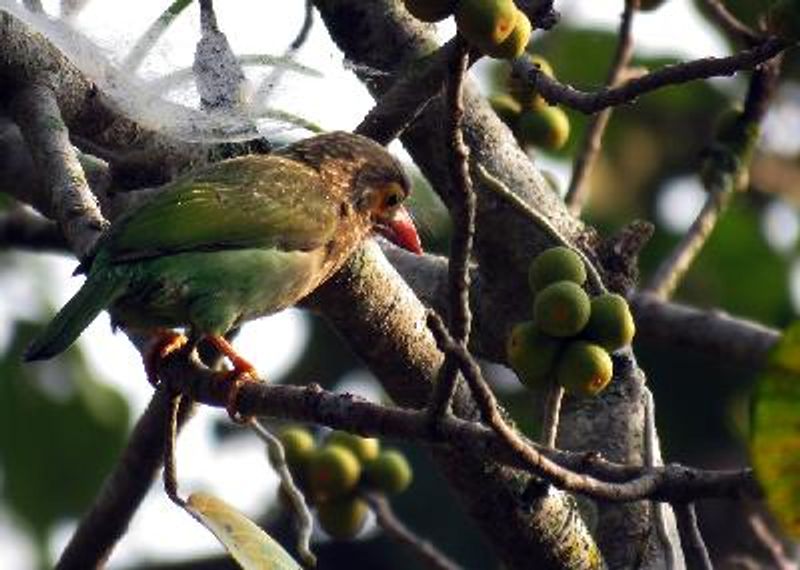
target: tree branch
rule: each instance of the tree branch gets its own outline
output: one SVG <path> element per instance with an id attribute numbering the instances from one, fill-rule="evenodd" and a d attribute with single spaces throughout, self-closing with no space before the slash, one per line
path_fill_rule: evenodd
<path id="1" fill-rule="evenodd" d="M 603 134 L 612 114 L 612 108 L 607 108 L 592 117 L 583 138 L 578 155 L 574 162 L 573 172 L 565 199 L 570 211 L 574 215 L 579 215 L 588 199 L 589 194 L 588 177 L 600 152 Z M 633 54 L 632 27 L 634 16 L 638 8 L 639 0 L 625 0 L 625 7 L 623 12 L 619 29 L 616 50 L 607 77 L 606 84 L 609 89 L 616 86 L 623 80 L 629 63 Z"/>
<path id="2" fill-rule="evenodd" d="M 375 515 L 378 526 L 388 535 L 397 542 L 406 547 L 418 558 L 423 567 L 433 570 L 459 570 L 460 566 L 453 562 L 432 544 L 416 535 L 405 526 L 395 515 L 388 500 L 384 496 L 368 492 L 364 497 Z"/>
<path id="3" fill-rule="evenodd" d="M 155 394 L 144 414 L 140 417 L 116 466 L 107 479 L 89 511 L 85 514 L 62 554 L 56 566 L 57 570 L 81 570 L 98 567 L 109 555 L 113 547 L 126 531 L 130 521 L 153 481 L 162 464 L 165 446 L 164 429 L 169 411 L 170 397 L 163 389 Z M 178 422 L 179 428 L 191 415 L 191 404 L 182 407 Z"/>
<path id="4" fill-rule="evenodd" d="M 102 215 L 95 197 L 90 190 L 74 149 L 71 144 L 54 95 L 50 88 L 39 82 L 19 88 L 9 103 L 13 118 L 25 139 L 36 166 L 42 173 L 54 214 L 71 249 L 83 260 L 91 253 L 95 243 L 107 226 L 107 222 Z"/>
<path id="5" fill-rule="evenodd" d="M 581 91 L 547 76 L 543 73 L 531 62 L 523 58 L 516 60 L 513 66 L 513 73 L 524 80 L 550 104 L 561 104 L 587 114 L 592 114 L 609 107 L 621 105 L 632 101 L 642 95 L 669 85 L 678 85 L 699 79 L 732 75 L 737 72 L 753 68 L 759 64 L 772 58 L 792 45 L 781 39 L 771 38 L 758 45 L 728 57 L 718 58 L 710 57 L 664 67 L 659 70 L 631 80 L 617 87 L 606 88 L 593 92 Z"/>

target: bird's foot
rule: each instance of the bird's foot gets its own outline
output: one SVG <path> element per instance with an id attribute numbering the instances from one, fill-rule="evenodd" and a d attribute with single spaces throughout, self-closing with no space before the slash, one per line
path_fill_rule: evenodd
<path id="1" fill-rule="evenodd" d="M 224 337 L 218 336 L 208 336 L 208 341 L 220 351 L 233 365 L 233 369 L 226 373 L 224 381 L 229 384 L 226 399 L 226 410 L 229 416 L 234 423 L 244 424 L 249 423 L 251 417 L 240 414 L 237 409 L 237 400 L 240 389 L 246 382 L 258 382 L 256 369 L 251 363 L 239 355 L 232 346 Z"/>
<path id="2" fill-rule="evenodd" d="M 174 352 L 181 349 L 187 344 L 188 340 L 185 335 L 169 330 L 159 330 L 156 334 L 156 338 L 144 357 L 144 365 L 148 381 L 155 387 L 159 385 L 158 370 L 162 361 L 168 356 Z"/>

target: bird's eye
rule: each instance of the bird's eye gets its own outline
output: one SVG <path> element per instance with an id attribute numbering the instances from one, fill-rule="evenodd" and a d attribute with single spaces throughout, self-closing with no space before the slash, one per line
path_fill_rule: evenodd
<path id="1" fill-rule="evenodd" d="M 386 198 L 384 204 L 385 208 L 390 209 L 395 207 L 400 204 L 400 196 L 395 192 L 391 192 Z"/>

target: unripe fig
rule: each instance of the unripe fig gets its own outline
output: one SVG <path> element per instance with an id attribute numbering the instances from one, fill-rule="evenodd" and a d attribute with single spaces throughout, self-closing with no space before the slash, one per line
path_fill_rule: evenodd
<path id="1" fill-rule="evenodd" d="M 420 20 L 427 22 L 437 22 L 444 19 L 453 13 L 457 4 L 457 0 L 403 0 L 408 11 L 415 17 Z"/>
<path id="2" fill-rule="evenodd" d="M 544 385 L 553 370 L 561 344 L 559 340 L 541 333 L 536 327 L 532 321 L 517 323 L 511 330 L 506 344 L 508 362 L 517 374 L 521 382 L 530 388 L 535 388 Z"/>
<path id="3" fill-rule="evenodd" d="M 515 132 L 518 142 L 524 147 L 530 145 L 553 151 L 561 149 L 569 139 L 570 129 L 569 119 L 563 110 L 554 106 L 544 105 L 523 112 L 518 119 Z"/>
<path id="4" fill-rule="evenodd" d="M 540 291 L 550 284 L 560 281 L 570 281 L 583 286 L 587 276 L 584 263 L 579 255 L 573 250 L 564 246 L 555 246 L 540 253 L 532 262 L 529 268 L 528 277 L 529 285 L 532 292 Z"/>
<path id="5" fill-rule="evenodd" d="M 529 42 L 532 30 L 531 23 L 526 14 L 518 10 L 516 24 L 510 35 L 498 46 L 487 49 L 486 54 L 493 58 L 502 59 L 513 59 L 519 57 L 524 51 Z"/>
<path id="6" fill-rule="evenodd" d="M 590 316 L 590 301 L 588 296 L 578 284 L 568 281 L 560 281 L 546 287 L 535 296 L 534 303 L 534 321 L 538 329 L 547 334 L 556 337 L 568 337 L 576 335 L 586 326 Z"/>
<path id="7" fill-rule="evenodd" d="M 639 10 L 644 11 L 652 11 L 660 7 L 666 0 L 640 0 L 639 6 Z"/>
<path id="8" fill-rule="evenodd" d="M 509 75 L 507 85 L 509 93 L 521 104 L 522 108 L 527 110 L 547 106 L 547 102 L 537 93 L 521 78 L 512 73 Z M 545 75 L 551 78 L 555 77 L 553 68 L 541 55 L 525 54 L 524 57 L 526 57 Z"/>
<path id="9" fill-rule="evenodd" d="M 287 464 L 292 471 L 298 473 L 302 470 L 304 466 L 314 451 L 315 443 L 313 436 L 308 430 L 300 427 L 287 427 L 280 432 L 278 437 L 283 446 Z"/>
<path id="10" fill-rule="evenodd" d="M 309 458 L 307 465 L 307 476 L 310 488 L 315 498 L 319 500 L 325 500 L 345 495 L 354 489 L 358 482 L 361 474 L 361 464 L 353 452 L 339 445 L 328 445 L 318 450 Z"/>
<path id="11" fill-rule="evenodd" d="M 379 439 L 362 437 L 345 431 L 336 430 L 331 433 L 326 440 L 326 444 L 331 445 L 339 445 L 350 450 L 363 464 L 368 462 L 374 459 L 379 455 L 380 445 Z"/>
<path id="12" fill-rule="evenodd" d="M 411 467 L 404 455 L 396 450 L 389 449 L 381 452 L 377 458 L 365 466 L 365 478 L 368 484 L 374 488 L 388 494 L 396 494 L 405 490 L 411 483 L 413 476 Z"/>
<path id="13" fill-rule="evenodd" d="M 486 54 L 501 45 L 510 35 L 516 25 L 518 11 L 513 0 L 460 0 L 455 12 L 455 18 L 458 30 L 470 43 Z"/>
<path id="14" fill-rule="evenodd" d="M 505 94 L 498 94 L 489 98 L 490 105 L 504 123 L 512 129 L 522 109 L 520 105 L 512 96 Z"/>
<path id="15" fill-rule="evenodd" d="M 591 299 L 591 314 L 584 333 L 587 338 L 611 352 L 619 349 L 630 344 L 635 334 L 635 323 L 627 302 L 621 295 L 606 292 Z"/>
<path id="16" fill-rule="evenodd" d="M 559 384 L 571 395 L 582 397 L 594 396 L 607 386 L 613 376 L 613 363 L 607 351 L 598 345 L 582 341 L 572 341 L 563 351 L 559 357 L 556 370 L 556 377 Z"/>
<path id="17" fill-rule="evenodd" d="M 349 540 L 355 538 L 359 533 L 363 526 L 367 516 L 368 508 L 365 502 L 357 497 L 347 496 L 320 503 L 317 510 L 317 515 L 320 525 L 325 532 L 333 538 L 339 540 Z"/>

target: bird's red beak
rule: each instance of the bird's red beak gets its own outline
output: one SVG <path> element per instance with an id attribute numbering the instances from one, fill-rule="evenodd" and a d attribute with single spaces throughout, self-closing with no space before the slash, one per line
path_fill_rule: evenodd
<path id="1" fill-rule="evenodd" d="M 408 212 L 403 206 L 399 206 L 395 211 L 394 216 L 388 220 L 382 220 L 374 226 L 376 231 L 398 246 L 416 254 L 422 254 L 423 252 L 420 239 L 415 226 L 413 220 Z"/>

